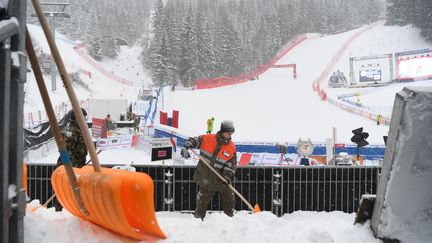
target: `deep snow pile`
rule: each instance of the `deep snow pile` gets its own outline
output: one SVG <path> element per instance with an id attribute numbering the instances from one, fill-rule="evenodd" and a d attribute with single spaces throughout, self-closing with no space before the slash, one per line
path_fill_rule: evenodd
<path id="1" fill-rule="evenodd" d="M 184 243 L 203 242 L 239 242 L 260 243 L 264 242 L 281 243 L 290 242 L 309 243 L 318 242 L 322 243 L 351 242 L 363 243 L 382 242 L 373 238 L 372 232 L 369 228 L 369 223 L 362 225 L 353 225 L 355 214 L 348 214 L 340 212 L 296 212 L 279 218 L 270 212 L 262 212 L 252 215 L 245 211 L 239 211 L 231 218 L 221 213 L 212 213 L 207 215 L 204 221 L 194 218 L 192 214 L 185 214 L 177 212 L 157 212 L 158 222 L 161 228 L 167 235 L 168 239 L 160 242 L 180 242 Z M 53 208 L 47 209 L 41 208 L 33 213 L 28 210 L 25 219 L 25 242 L 62 242 L 66 243 L 73 242 L 135 242 L 105 230 L 95 225 L 72 216 L 66 212 L 55 212 Z M 32 206 L 37 206 L 38 202 L 34 201 Z"/>

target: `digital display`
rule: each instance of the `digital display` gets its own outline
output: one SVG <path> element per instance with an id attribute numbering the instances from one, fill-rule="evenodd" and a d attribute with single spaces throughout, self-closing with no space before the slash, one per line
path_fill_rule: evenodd
<path id="1" fill-rule="evenodd" d="M 432 57 L 414 57 L 416 58 L 404 59 L 399 59 L 398 62 L 398 79 L 409 79 L 425 77 L 432 77 Z"/>
<path id="2" fill-rule="evenodd" d="M 359 81 L 362 82 L 368 82 L 381 81 L 381 69 L 365 69 L 359 71 Z"/>

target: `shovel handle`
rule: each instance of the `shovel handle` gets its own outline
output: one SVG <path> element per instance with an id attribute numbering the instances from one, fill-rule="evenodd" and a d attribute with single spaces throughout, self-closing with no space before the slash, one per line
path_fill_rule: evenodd
<path id="1" fill-rule="evenodd" d="M 38 0 L 32 0 L 32 3 L 46 38 L 51 51 L 51 54 L 55 61 L 57 68 L 59 72 L 73 109 L 75 115 L 86 145 L 93 163 L 93 167 L 95 171 L 100 172 L 101 168 L 93 143 L 91 136 L 88 130 L 88 127 L 83 114 L 77 98 L 73 88 L 72 87 L 71 80 L 65 68 L 64 64 L 60 55 L 54 39 L 50 31 L 49 26 Z"/>
<path id="2" fill-rule="evenodd" d="M 85 207 L 79 191 L 79 188 L 76 176 L 75 176 L 67 149 L 60 129 L 56 121 L 55 115 L 43 78 L 40 68 L 28 30 L 26 28 L 26 49 L 39 89 L 45 108 L 47 112 L 52 131 L 62 160 L 64 164 L 66 172 L 74 193 L 75 198 L 80 209 L 83 214 L 88 215 L 88 212 Z"/>
<path id="3" fill-rule="evenodd" d="M 255 208 L 235 189 L 232 185 L 228 183 L 228 181 L 215 170 L 210 164 L 208 160 L 201 155 L 196 152 L 197 151 L 191 150 L 214 174 L 220 179 L 221 179 L 223 183 L 227 185 L 229 189 L 230 189 L 246 204 L 251 211 L 256 212 Z"/>

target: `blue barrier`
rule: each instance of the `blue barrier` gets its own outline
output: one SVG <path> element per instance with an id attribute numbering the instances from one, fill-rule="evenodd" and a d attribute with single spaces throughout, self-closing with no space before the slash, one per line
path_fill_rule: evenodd
<path id="1" fill-rule="evenodd" d="M 149 117 L 153 102 L 153 99 L 151 99 L 149 103 L 149 106 L 147 111 L 145 112 L 144 117 L 144 124 L 148 123 L 147 122 L 147 120 Z"/>
<path id="2" fill-rule="evenodd" d="M 279 153 L 279 148 L 276 143 L 256 144 L 236 143 L 237 151 L 243 153 Z M 384 157 L 385 147 L 380 145 L 369 145 L 360 149 L 358 154 L 362 155 L 365 159 L 372 160 L 383 159 Z M 183 147 L 185 142 L 188 137 L 183 135 L 180 135 L 171 131 L 160 128 L 155 127 L 154 137 L 177 137 L 177 146 Z M 335 151 L 337 155 L 341 152 L 345 152 L 351 155 L 357 155 L 357 147 L 354 145 L 347 145 L 344 147 L 336 147 Z M 314 144 L 313 155 L 326 155 L 326 148 L 324 144 Z M 288 153 L 296 153 L 296 144 L 288 145 Z"/>

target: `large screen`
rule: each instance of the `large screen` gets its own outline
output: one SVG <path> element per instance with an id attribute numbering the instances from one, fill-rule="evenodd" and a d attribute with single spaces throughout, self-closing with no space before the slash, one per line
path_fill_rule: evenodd
<path id="1" fill-rule="evenodd" d="M 373 69 L 364 69 L 359 71 L 359 81 L 362 82 L 368 82 L 381 81 L 381 69 L 375 68 L 371 68 Z"/>
<path id="2" fill-rule="evenodd" d="M 428 57 L 417 57 L 406 59 L 399 59 L 398 62 L 398 79 L 404 79 L 423 78 L 432 77 L 432 57 L 426 56 Z"/>

